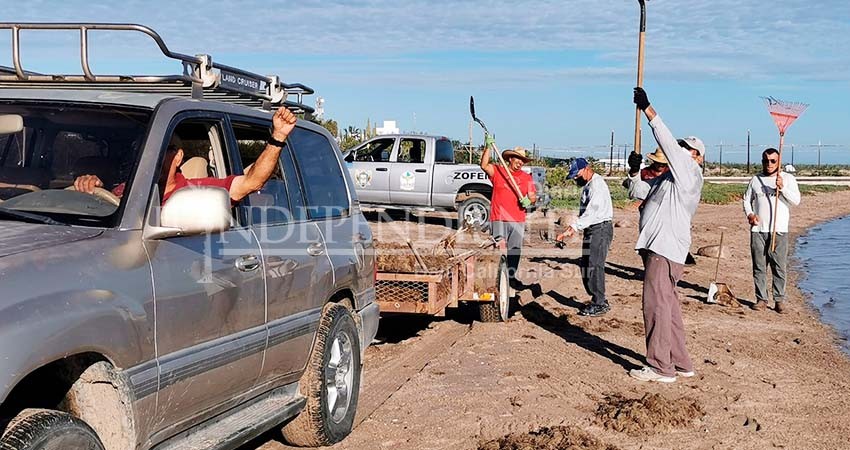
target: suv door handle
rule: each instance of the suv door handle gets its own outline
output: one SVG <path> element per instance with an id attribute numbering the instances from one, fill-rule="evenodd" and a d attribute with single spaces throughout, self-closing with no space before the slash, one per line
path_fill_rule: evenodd
<path id="1" fill-rule="evenodd" d="M 415 169 L 415 172 L 422 173 L 426 173 L 427 171 L 427 169 Z"/>
<path id="2" fill-rule="evenodd" d="M 319 256 L 323 254 L 324 254 L 324 247 L 321 242 L 315 242 L 310 244 L 307 248 L 307 253 L 312 256 Z"/>
<path id="3" fill-rule="evenodd" d="M 375 169 L 377 171 L 384 172 L 388 170 L 388 169 L 384 167 L 380 167 Z"/>
<path id="4" fill-rule="evenodd" d="M 236 259 L 235 264 L 237 269 L 243 272 L 250 272 L 258 269 L 260 265 L 259 259 L 254 255 L 245 255 Z"/>

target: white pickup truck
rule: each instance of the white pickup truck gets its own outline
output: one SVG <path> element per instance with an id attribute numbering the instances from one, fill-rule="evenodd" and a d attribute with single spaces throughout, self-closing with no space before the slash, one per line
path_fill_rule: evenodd
<path id="1" fill-rule="evenodd" d="M 445 209 L 457 211 L 459 224 L 466 223 L 480 227 L 485 226 L 489 221 L 490 199 L 492 192 L 492 185 L 486 174 L 477 164 L 456 164 L 454 160 L 455 152 L 450 139 L 440 136 L 400 134 L 377 136 L 346 152 L 344 157 L 352 177 L 361 204 L 388 209 L 427 211 Z M 546 209 L 551 199 L 545 190 L 545 168 L 527 166 L 522 169 L 531 174 L 538 190 L 538 201 L 531 209 Z"/>

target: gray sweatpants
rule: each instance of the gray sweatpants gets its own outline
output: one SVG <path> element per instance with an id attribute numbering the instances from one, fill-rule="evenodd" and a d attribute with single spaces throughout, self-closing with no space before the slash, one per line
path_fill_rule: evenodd
<path id="1" fill-rule="evenodd" d="M 521 256 L 525 227 L 525 222 L 491 221 L 491 228 L 493 237 L 497 239 L 503 239 L 506 241 L 507 251 L 506 264 L 507 262 L 508 273 L 512 286 L 515 286 L 515 279 Z"/>
<path id="2" fill-rule="evenodd" d="M 601 306 L 608 304 L 605 293 L 605 263 L 613 236 L 613 226 L 611 220 L 588 227 L 583 233 L 582 256 L 580 262 L 583 284 L 587 294 L 591 296 L 591 304 Z"/>
<path id="3" fill-rule="evenodd" d="M 776 244 L 775 251 L 771 252 L 770 232 L 751 232 L 751 251 L 754 283 L 757 301 L 767 301 L 769 298 L 767 290 L 767 269 L 769 265 L 773 275 L 772 284 L 773 299 L 777 302 L 781 302 L 785 300 L 788 244 L 788 233 L 776 233 Z"/>
<path id="4" fill-rule="evenodd" d="M 667 376 L 675 376 L 676 370 L 685 371 L 693 371 L 693 365 L 686 348 L 684 328 L 676 285 L 684 272 L 684 265 L 671 261 L 664 257 L 647 250 L 640 250 L 645 268 L 643 290 L 643 310 L 646 340 L 646 357 L 648 365 L 657 373 Z"/>

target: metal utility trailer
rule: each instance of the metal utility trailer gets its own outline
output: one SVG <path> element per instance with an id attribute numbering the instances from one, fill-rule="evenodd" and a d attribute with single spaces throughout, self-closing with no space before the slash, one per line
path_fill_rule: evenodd
<path id="1" fill-rule="evenodd" d="M 501 255 L 497 264 L 495 281 L 496 292 L 479 292 L 475 290 L 476 269 L 482 263 L 477 259 L 478 251 L 468 251 L 450 259 L 449 265 L 440 270 L 426 273 L 418 273 L 378 271 L 376 275 L 376 284 L 377 300 L 382 313 L 402 313 L 444 316 L 447 308 L 457 308 L 460 302 L 474 302 L 478 304 L 481 322 L 499 322 L 506 321 L 509 313 L 509 289 L 505 257 Z"/>

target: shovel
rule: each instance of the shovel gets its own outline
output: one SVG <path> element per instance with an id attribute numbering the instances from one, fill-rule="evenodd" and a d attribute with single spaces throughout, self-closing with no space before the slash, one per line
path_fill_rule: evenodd
<path id="1" fill-rule="evenodd" d="M 718 283 L 717 281 L 719 270 L 720 261 L 722 256 L 724 232 L 721 230 L 720 244 L 718 250 L 717 262 L 715 271 L 714 280 L 710 285 L 706 301 L 706 303 L 714 304 L 718 303 L 719 298 L 727 297 L 735 298 L 727 284 L 723 283 Z"/>

